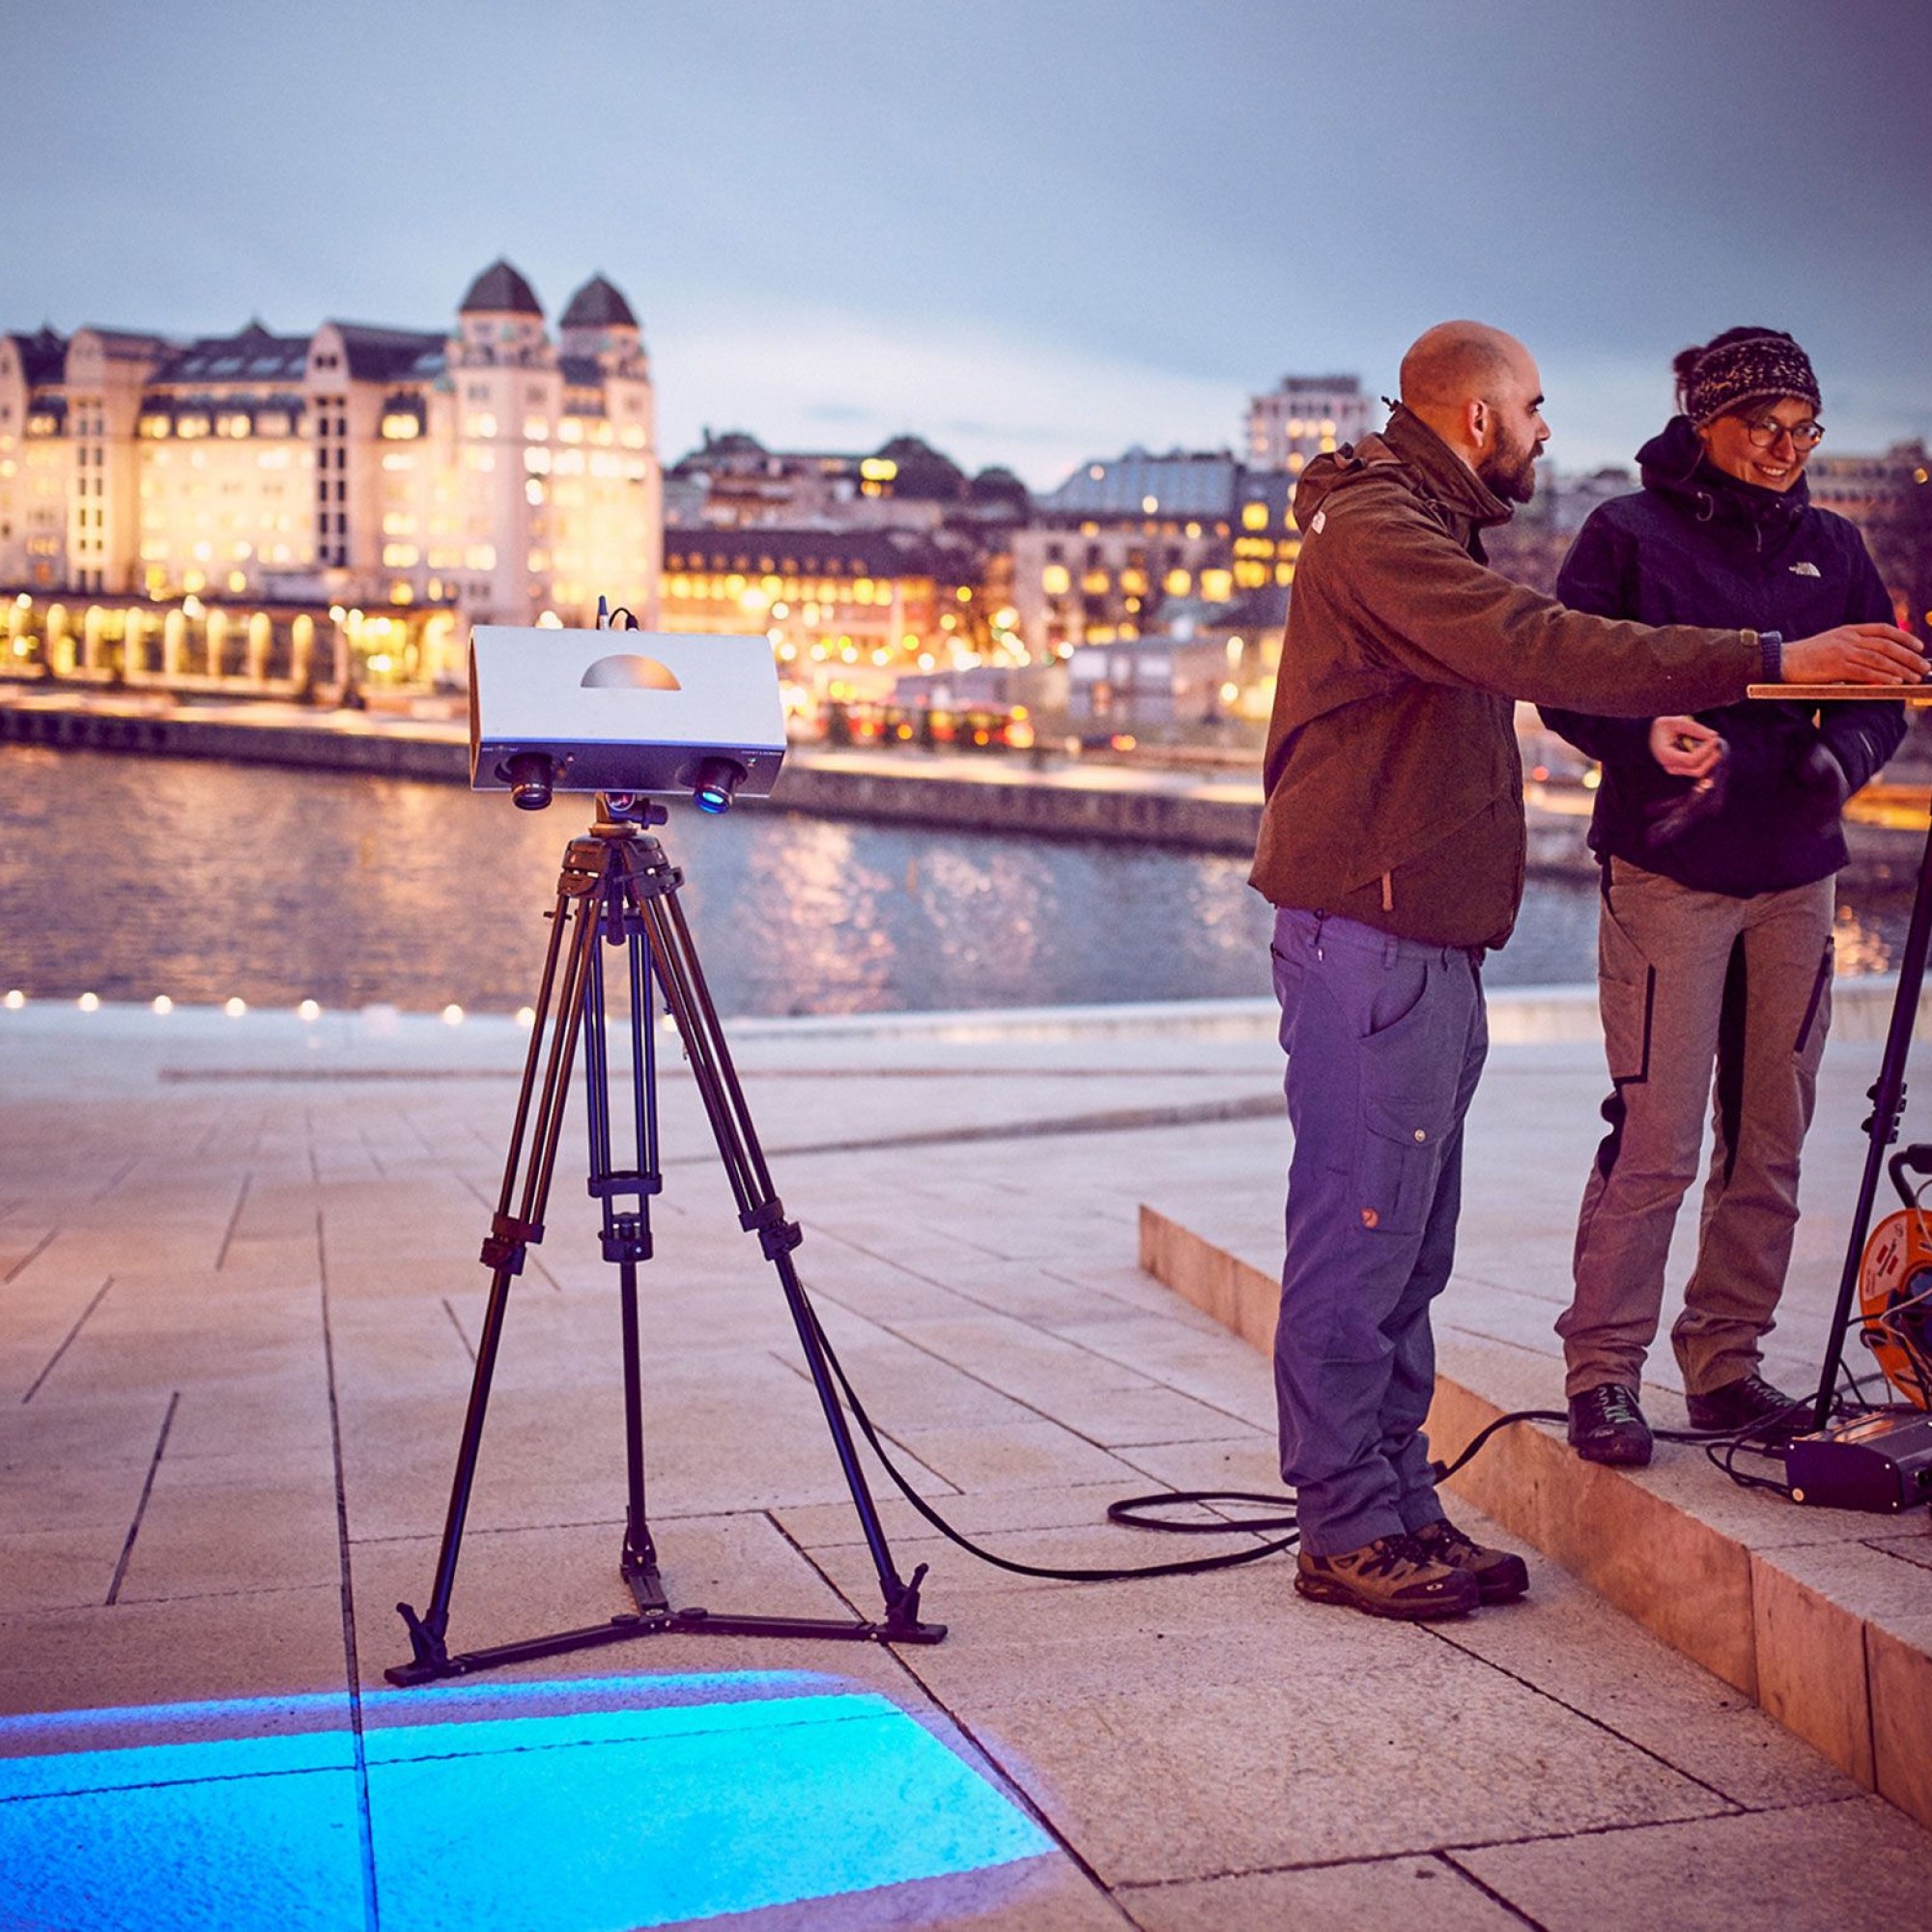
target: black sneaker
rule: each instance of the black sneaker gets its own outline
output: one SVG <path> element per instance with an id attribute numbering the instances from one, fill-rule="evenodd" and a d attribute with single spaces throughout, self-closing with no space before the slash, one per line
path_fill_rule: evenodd
<path id="1" fill-rule="evenodd" d="M 1474 1610 L 1482 1597 L 1476 1577 L 1433 1555 L 1412 1536 L 1401 1534 L 1378 1539 L 1356 1550 L 1320 1557 L 1302 1549 L 1297 1557 L 1296 1592 L 1314 1601 L 1340 1604 L 1379 1617 L 1419 1620 L 1453 1617 Z"/>
<path id="2" fill-rule="evenodd" d="M 1690 1426 L 1697 1431 L 1754 1437 L 1769 1442 L 1781 1442 L 1808 1430 L 1808 1400 L 1790 1397 L 1753 1373 L 1702 1395 L 1686 1395 Z"/>
<path id="3" fill-rule="evenodd" d="M 1568 1440 L 1582 1460 L 1606 1464 L 1634 1467 L 1647 1466 L 1652 1458 L 1653 1435 L 1641 1412 L 1634 1392 L 1622 1384 L 1602 1384 L 1569 1400 Z"/>
<path id="4" fill-rule="evenodd" d="M 1480 1546 L 1444 1518 L 1411 1533 L 1411 1541 L 1436 1561 L 1444 1563 L 1475 1578 L 1483 1605 L 1512 1602 L 1527 1594 L 1530 1577 L 1523 1559 L 1513 1552 Z"/>

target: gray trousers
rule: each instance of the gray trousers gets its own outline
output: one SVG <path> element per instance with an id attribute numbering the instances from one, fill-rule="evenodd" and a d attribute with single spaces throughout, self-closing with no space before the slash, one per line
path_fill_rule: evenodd
<path id="1" fill-rule="evenodd" d="M 1488 1048 L 1478 952 L 1397 939 L 1348 920 L 1284 908 L 1277 913 L 1272 952 L 1293 1146 L 1287 1193 L 1285 1264 L 1274 1354 L 1283 1479 L 1295 1489 L 1302 1548 L 1313 1555 L 1342 1554 L 1382 1537 L 1422 1528 L 1441 1518 L 1422 1428 L 1434 1393 L 1435 1362 L 1429 1309 L 1450 1275 L 1459 1208 L 1463 1122 Z"/>
<path id="2" fill-rule="evenodd" d="M 1798 1216 L 1799 1164 L 1830 1018 L 1833 880 L 1742 898 L 1696 891 L 1615 859 L 1605 874 L 1600 928 L 1600 1003 L 1612 1093 L 1603 1111 L 1609 1127 L 1586 1182 L 1575 1245 L 1573 1303 L 1555 1324 L 1565 1348 L 1567 1396 L 1610 1382 L 1636 1388 L 1661 1319 L 1667 1259 L 1679 1205 L 1697 1172 L 1707 1103 L 1715 1125 L 1695 1262 L 1671 1337 L 1687 1393 L 1705 1394 L 1756 1371 L 1783 1287 Z"/>

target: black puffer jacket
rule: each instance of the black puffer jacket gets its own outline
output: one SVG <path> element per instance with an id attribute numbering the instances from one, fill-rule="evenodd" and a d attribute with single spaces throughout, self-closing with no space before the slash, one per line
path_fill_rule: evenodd
<path id="1" fill-rule="evenodd" d="M 1803 476 L 1784 494 L 1744 483 L 1710 465 L 1689 420 L 1680 415 L 1638 452 L 1643 490 L 1600 506 L 1580 529 L 1558 577 L 1560 600 L 1586 611 L 1653 623 L 1738 624 L 1796 640 L 1845 623 L 1892 620 L 1891 603 L 1854 526 L 1810 504 Z M 1601 858 L 1614 855 L 1691 888 L 1741 896 L 1810 883 L 1838 869 L 1847 858 L 1835 799 L 1812 753 L 1821 743 L 1833 755 L 1855 792 L 1875 775 L 1904 736 L 1903 706 L 1884 701 L 1809 706 L 1797 701 L 1747 700 L 1694 714 L 1723 736 L 1729 748 L 1722 807 L 1667 839 L 1656 837 L 1661 812 L 1690 790 L 1690 781 L 1664 774 L 1649 752 L 1648 723 L 1543 708 L 1544 723 L 1604 765 L 1589 838 Z"/>

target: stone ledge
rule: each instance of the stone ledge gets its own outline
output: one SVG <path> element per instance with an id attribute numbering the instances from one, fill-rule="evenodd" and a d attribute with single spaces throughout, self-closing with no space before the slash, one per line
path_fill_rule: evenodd
<path id="1" fill-rule="evenodd" d="M 1579 1462 L 1551 1429 L 1528 1424 L 1501 1432 L 1449 1485 L 1487 1515 L 1549 1556 L 1628 1615 L 1751 1699 L 1858 1781 L 1932 1828 L 1932 1572 L 1857 1543 L 1757 1549 L 1623 1471 Z M 1260 1350 L 1270 1349 L 1280 1286 L 1275 1278 L 1145 1203 L 1140 1209 L 1140 1260 L 1146 1271 Z M 1439 1445 L 1463 1444 L 1509 1407 L 1439 1372 L 1428 1428 Z M 1875 1529 L 1896 1520 L 1873 1516 Z"/>

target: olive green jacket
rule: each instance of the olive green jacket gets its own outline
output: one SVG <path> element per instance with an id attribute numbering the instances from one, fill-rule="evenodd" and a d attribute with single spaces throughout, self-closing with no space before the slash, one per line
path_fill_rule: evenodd
<path id="1" fill-rule="evenodd" d="M 1513 699 L 1615 716 L 1654 718 L 1736 701 L 1763 671 L 1756 633 L 1685 626 L 1655 628 L 1576 612 L 1486 568 L 1478 533 L 1512 513 L 1427 424 L 1398 405 L 1384 433 L 1309 464 L 1294 496 L 1303 543 L 1294 580 L 1264 764 L 1266 800 L 1251 883 L 1274 905 L 1338 914 L 1406 938 L 1441 945 L 1498 947 L 1509 937 L 1520 899 L 1526 840 Z"/>

